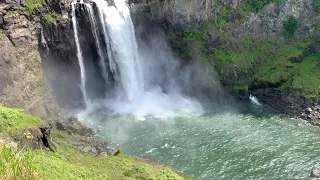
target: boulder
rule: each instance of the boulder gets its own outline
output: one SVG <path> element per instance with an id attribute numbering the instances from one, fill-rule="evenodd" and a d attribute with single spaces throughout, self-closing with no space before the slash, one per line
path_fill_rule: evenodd
<path id="1" fill-rule="evenodd" d="M 20 28 L 22 29 L 17 29 L 12 31 L 9 35 L 9 39 L 10 39 L 14 46 L 25 46 L 30 44 L 32 40 L 31 39 L 30 37 L 32 36 L 30 31 L 28 30 L 30 29 L 24 28 Z"/>
<path id="2" fill-rule="evenodd" d="M 320 178 L 320 171 L 312 170 L 310 174 L 310 177 L 313 178 Z"/>
<path id="3" fill-rule="evenodd" d="M 89 136 L 94 136 L 94 133 L 92 129 L 87 127 L 88 126 L 83 125 L 78 119 L 74 117 L 70 117 L 67 121 L 63 122 L 56 122 L 56 127 L 58 130 L 65 131 L 72 135 Z"/>

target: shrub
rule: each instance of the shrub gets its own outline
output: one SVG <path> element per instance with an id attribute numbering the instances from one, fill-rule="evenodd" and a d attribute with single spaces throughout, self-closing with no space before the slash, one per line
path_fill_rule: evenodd
<path id="1" fill-rule="evenodd" d="M 27 8 L 32 12 L 36 11 L 42 8 L 45 2 L 45 0 L 26 0 L 25 3 Z"/>
<path id="2" fill-rule="evenodd" d="M 284 33 L 285 38 L 292 38 L 294 35 L 298 27 L 298 23 L 297 19 L 294 16 L 290 16 L 286 22 L 284 22 L 284 27 L 283 25 L 284 30 L 283 35 Z"/>
<path id="3" fill-rule="evenodd" d="M 314 8 L 316 12 L 320 12 L 320 0 L 314 0 Z"/>
<path id="4" fill-rule="evenodd" d="M 53 13 L 49 13 L 51 14 L 46 14 L 45 13 L 44 18 L 48 23 L 52 23 L 53 24 L 57 22 L 57 20 L 61 19 L 61 15 Z"/>
<path id="5" fill-rule="evenodd" d="M 271 3 L 271 0 L 247 0 L 247 6 L 249 6 L 249 9 L 254 12 L 258 12 L 262 10 L 270 1 Z"/>

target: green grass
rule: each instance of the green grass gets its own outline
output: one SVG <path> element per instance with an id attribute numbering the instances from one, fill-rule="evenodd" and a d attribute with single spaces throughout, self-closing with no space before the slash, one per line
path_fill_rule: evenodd
<path id="1" fill-rule="evenodd" d="M 163 165 L 151 161 L 128 156 L 121 152 L 115 156 L 96 156 L 80 152 L 77 148 L 77 144 L 80 143 L 76 138 L 62 131 L 53 130 L 51 135 L 53 142 L 57 148 L 57 152 L 39 150 L 33 151 L 26 149 L 19 149 L 13 150 L 6 147 L 0 141 L 0 179 L 24 179 L 28 180 L 45 179 L 81 179 L 122 180 L 149 179 L 160 180 L 169 179 L 180 180 L 192 178 Z M 0 133 L 14 135 L 15 133 L 22 132 L 24 128 L 38 127 L 44 120 L 24 114 L 22 110 L 7 108 L 0 106 Z"/>
<path id="2" fill-rule="evenodd" d="M 207 61 L 214 61 L 216 65 L 223 83 L 225 86 L 230 87 L 233 91 L 238 89 L 238 87 L 246 87 L 250 84 L 253 79 L 253 74 L 255 70 L 257 64 L 261 63 L 269 58 L 272 58 L 273 52 L 278 50 L 277 43 L 279 42 L 272 41 L 268 41 L 256 39 L 252 39 L 247 36 L 244 36 L 239 44 L 234 45 L 230 44 L 228 49 L 216 49 L 213 54 L 206 55 Z"/>
<path id="3" fill-rule="evenodd" d="M 7 107 L 0 106 L 0 134 L 10 135 L 14 135 L 18 133 L 23 131 L 26 128 L 32 128 L 37 127 L 45 122 L 45 121 L 40 118 L 35 117 L 24 114 L 23 110 L 17 109 L 5 108 Z"/>
<path id="4" fill-rule="evenodd" d="M 319 65 L 320 59 L 320 54 L 315 54 L 305 58 L 299 63 L 293 63 L 288 60 L 292 57 L 299 57 L 302 53 L 305 48 L 311 43 L 309 42 L 298 42 L 284 45 L 275 55 L 275 58 L 269 59 L 271 60 L 262 65 L 255 76 L 253 86 L 274 86 L 284 90 L 288 90 L 298 92 L 302 96 L 308 98 L 320 98 L 320 69 Z"/>
<path id="5" fill-rule="evenodd" d="M 66 133 L 59 131 L 52 132 L 53 140 L 56 144 L 58 148 L 58 152 L 32 151 L 28 150 L 22 151 L 18 156 L 18 152 L 4 147 L 0 152 L 0 178 L 10 179 L 84 179 L 119 180 L 152 179 L 157 180 L 172 179 L 177 180 L 192 179 L 192 178 L 163 165 L 151 162 L 150 161 L 129 156 L 121 152 L 115 156 L 95 156 L 81 152 L 80 152 L 74 148 L 73 144 L 77 143 L 77 140 Z"/>
<path id="6" fill-rule="evenodd" d="M 305 58 L 302 62 L 296 65 L 292 71 L 291 77 L 287 82 L 289 83 L 284 84 L 281 88 L 289 89 L 293 89 L 299 91 L 304 96 L 308 98 L 319 98 L 320 96 L 320 68 L 319 64 L 320 60 L 320 53 L 318 53 Z"/>
<path id="7" fill-rule="evenodd" d="M 294 42 L 296 43 L 291 43 L 285 44 L 287 43 L 280 44 L 277 46 L 278 50 L 273 52 L 273 57 L 268 60 L 267 62 L 262 65 L 258 71 L 255 76 L 255 82 L 259 84 L 263 84 L 268 85 L 278 84 L 283 81 L 287 80 L 291 74 L 292 71 L 295 64 L 289 61 L 290 58 L 300 56 L 305 48 L 311 43 L 309 42 L 298 42 L 300 43 Z"/>
<path id="8" fill-rule="evenodd" d="M 35 153 L 28 150 L 29 151 L 24 151 L 23 154 L 5 146 L 3 146 L 0 150 L 0 179 L 19 179 L 23 180 L 38 179 L 43 179 L 43 177 L 34 170 L 32 166 L 33 162 L 33 158 L 31 158 L 30 154 Z"/>
<path id="9" fill-rule="evenodd" d="M 162 165 L 159 165 L 155 163 L 147 164 L 144 160 L 133 157 L 128 156 L 122 153 L 116 156 L 112 156 L 102 157 L 104 156 L 96 157 L 81 153 L 74 149 L 74 143 L 76 143 L 75 139 L 66 133 L 59 131 L 52 131 L 53 141 L 58 145 L 58 151 L 62 152 L 64 153 L 59 156 L 72 164 L 76 164 L 82 167 L 95 174 L 103 174 L 107 175 L 111 179 L 178 179 L 193 179 L 188 176 L 182 174 Z"/>

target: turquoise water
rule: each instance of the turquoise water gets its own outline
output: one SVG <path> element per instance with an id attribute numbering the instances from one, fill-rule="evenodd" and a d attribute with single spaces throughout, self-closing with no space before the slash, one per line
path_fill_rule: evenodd
<path id="1" fill-rule="evenodd" d="M 152 159 L 173 167 L 201 180 L 238 179 L 297 179 L 301 177 L 307 177 L 313 168 L 320 168 L 320 129 L 312 126 L 302 121 L 288 118 L 277 114 L 267 107 L 258 106 L 249 102 L 225 107 L 218 106 L 207 108 L 207 113 L 200 116 L 179 116 L 167 119 L 157 119 L 149 118 L 144 121 L 138 121 L 131 117 L 109 117 L 100 112 L 92 114 L 86 119 L 88 123 L 94 124 L 104 138 L 110 139 L 127 153 L 133 155 Z"/>

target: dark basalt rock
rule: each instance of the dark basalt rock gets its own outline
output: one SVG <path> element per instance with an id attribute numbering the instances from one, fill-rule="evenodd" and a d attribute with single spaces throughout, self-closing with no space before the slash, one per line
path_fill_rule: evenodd
<path id="1" fill-rule="evenodd" d="M 310 174 L 310 177 L 313 178 L 320 178 L 320 172 L 318 171 L 312 170 Z"/>
<path id="2" fill-rule="evenodd" d="M 4 20 L 2 15 L 0 13 L 0 28 L 3 28 Z"/>
<path id="3" fill-rule="evenodd" d="M 57 122 L 55 123 L 55 127 L 57 130 L 64 131 L 75 137 L 76 137 L 78 142 L 75 142 L 73 145 L 79 149 L 80 151 L 97 155 L 114 155 L 119 151 L 116 149 L 109 143 L 99 139 L 96 138 L 94 131 L 81 123 L 77 118 L 73 117 L 72 117 L 67 120 L 63 122 Z"/>
<path id="4" fill-rule="evenodd" d="M 56 147 L 51 140 L 51 135 L 50 137 L 52 127 L 46 125 L 38 128 L 29 128 L 24 130 L 21 134 L 14 138 L 14 139 L 25 147 L 27 147 L 33 150 L 40 149 L 47 149 L 47 148 L 51 151 L 55 152 L 56 151 Z"/>
<path id="5" fill-rule="evenodd" d="M 320 106 L 318 105 L 315 106 L 306 108 L 304 112 L 301 113 L 300 118 L 304 119 L 313 125 L 318 126 L 320 126 Z"/>
<path id="6" fill-rule="evenodd" d="M 94 136 L 94 131 L 90 128 L 87 127 L 81 123 L 78 119 L 74 117 L 70 117 L 66 122 L 56 122 L 56 128 L 59 130 L 68 132 L 71 135 L 90 136 Z"/>

